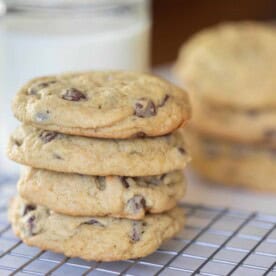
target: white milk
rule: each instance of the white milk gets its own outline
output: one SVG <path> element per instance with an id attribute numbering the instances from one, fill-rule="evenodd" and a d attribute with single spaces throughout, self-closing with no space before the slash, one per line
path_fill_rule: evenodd
<path id="1" fill-rule="evenodd" d="M 125 69 L 141 71 L 147 71 L 149 67 L 150 22 L 146 16 L 137 18 L 132 15 L 115 15 L 107 18 L 101 17 L 82 18 L 74 16 L 68 23 L 68 18 L 43 18 L 36 17 L 20 18 L 12 16 L 0 20 L 0 106 L 1 110 L 0 125 L 0 173 L 14 173 L 18 168 L 4 156 L 6 146 L 10 133 L 19 123 L 13 117 L 11 111 L 11 100 L 21 85 L 33 77 L 69 71 L 76 71 L 96 69 Z"/>

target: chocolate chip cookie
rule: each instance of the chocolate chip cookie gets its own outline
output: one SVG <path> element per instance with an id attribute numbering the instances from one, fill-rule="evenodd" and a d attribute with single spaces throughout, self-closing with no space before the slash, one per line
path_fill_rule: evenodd
<path id="1" fill-rule="evenodd" d="M 151 75 L 131 72 L 115 71 L 107 71 L 105 72 L 92 72 L 68 74 L 37 78 L 26 84 L 18 93 L 13 104 L 13 110 L 16 117 L 21 121 L 39 128 L 68 134 L 104 138 L 126 138 L 164 135 L 171 132 L 187 122 L 190 116 L 190 108 L 187 93 L 164 80 Z"/>
<path id="2" fill-rule="evenodd" d="M 142 221 L 137 221 L 107 217 L 103 218 L 97 217 L 72 217 L 59 214 L 52 211 L 42 206 L 30 204 L 19 198 L 15 198 L 10 205 L 9 216 L 14 231 L 26 244 L 44 249 L 62 253 L 69 257 L 80 257 L 87 260 L 106 261 L 111 261 L 142 257 L 151 253 L 157 249 L 163 241 L 172 237 L 182 228 L 184 221 L 184 217 L 183 210 L 176 208 L 163 214 L 147 215 Z"/>
<path id="3" fill-rule="evenodd" d="M 268 191 L 272 191 L 276 192 L 276 185 L 275 181 L 276 177 L 276 148 L 271 148 L 263 146 L 255 146 L 223 141 L 216 138 L 200 134 L 190 129 L 185 133 L 193 157 L 192 164 L 193 168 L 203 177 L 215 183 L 226 184 L 236 186 L 245 187 L 258 190 Z"/>
<path id="4" fill-rule="evenodd" d="M 183 197 L 186 187 L 184 176 L 182 171 L 177 171 L 157 176 L 137 177 L 113 176 L 89 176 L 74 174 L 59 173 L 50 171 L 31 168 L 26 168 L 18 183 L 18 190 L 20 195 L 29 202 L 36 205 L 43 205 L 56 212 L 73 216 L 104 216 L 121 217 L 133 219 L 142 219 L 146 213 L 160 213 L 175 207 L 178 201 Z"/>
<path id="5" fill-rule="evenodd" d="M 140 138 L 123 140 L 103 139 L 73 136 L 37 129 L 27 125 L 23 125 L 16 130 L 11 136 L 10 142 L 8 146 L 8 154 L 11 159 L 15 161 L 32 167 L 62 172 L 83 174 L 99 176 L 108 176 L 112 175 L 125 176 L 142 176 L 159 175 L 167 173 L 171 171 L 183 169 L 190 158 L 186 150 L 181 129 L 172 134 L 161 137 L 151 138 Z"/>
<path id="6" fill-rule="evenodd" d="M 274 25 L 250 22 L 236 22 L 223 24 L 204 30 L 191 38 L 181 49 L 175 70 L 179 78 L 185 85 L 190 93 L 193 110 L 193 126 L 208 135 L 215 135 L 221 138 L 246 143 L 268 143 L 276 145 L 276 80 L 275 76 L 276 70 L 276 29 Z"/>

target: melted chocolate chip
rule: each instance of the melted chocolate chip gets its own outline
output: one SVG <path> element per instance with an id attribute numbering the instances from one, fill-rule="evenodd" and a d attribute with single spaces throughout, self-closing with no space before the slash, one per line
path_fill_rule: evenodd
<path id="1" fill-rule="evenodd" d="M 22 144 L 24 142 L 17 139 L 14 139 L 13 137 L 14 144 L 18 147 L 20 147 Z"/>
<path id="2" fill-rule="evenodd" d="M 125 188 L 129 188 L 130 186 L 127 180 L 127 177 L 122 177 L 124 176 L 120 177 L 121 182 L 122 184 Z"/>
<path id="3" fill-rule="evenodd" d="M 83 224 L 88 225 L 94 225 L 104 227 L 104 225 L 97 220 L 96 219 L 92 219 L 88 221 L 83 223 Z"/>
<path id="4" fill-rule="evenodd" d="M 53 81 L 44 82 L 37 84 L 29 88 L 28 89 L 27 91 L 28 95 L 36 95 L 40 90 L 45 88 L 51 85 L 52 84 L 54 84 L 58 81 L 54 80 L 51 80 Z"/>
<path id="5" fill-rule="evenodd" d="M 58 134 L 57 132 L 49 131 L 42 131 L 39 136 L 39 137 L 44 143 L 48 143 L 53 140 L 55 139 Z"/>
<path id="6" fill-rule="evenodd" d="M 146 133 L 142 132 L 137 132 L 134 136 L 133 138 L 143 138 L 147 137 Z"/>
<path id="7" fill-rule="evenodd" d="M 23 210 L 23 214 L 22 215 L 24 216 L 30 212 L 36 209 L 36 206 L 34 205 L 28 204 L 27 206 L 26 204 Z"/>
<path id="8" fill-rule="evenodd" d="M 181 147 L 178 147 L 178 151 L 182 154 L 183 154 L 183 155 L 187 153 L 185 149 Z"/>
<path id="9" fill-rule="evenodd" d="M 106 186 L 105 179 L 105 177 L 101 176 L 97 176 L 96 179 L 96 185 L 98 189 L 102 191 L 105 190 Z"/>
<path id="10" fill-rule="evenodd" d="M 161 102 L 158 107 L 163 107 L 166 103 L 170 97 L 170 96 L 166 94 L 162 101 Z"/>
<path id="11" fill-rule="evenodd" d="M 64 160 L 63 159 L 59 154 L 55 153 L 53 153 L 53 157 L 56 159 L 60 160 Z"/>
<path id="12" fill-rule="evenodd" d="M 138 117 L 144 118 L 148 117 L 155 116 L 157 112 L 156 107 L 153 101 L 147 98 L 140 98 L 135 104 L 135 108 L 134 115 L 136 115 Z"/>
<path id="13" fill-rule="evenodd" d="M 35 216 L 33 215 L 29 217 L 27 221 L 28 233 L 30 235 L 34 235 L 35 233 L 34 234 L 35 220 Z"/>
<path id="14" fill-rule="evenodd" d="M 128 212 L 135 214 L 140 212 L 140 211 L 145 209 L 146 205 L 146 202 L 144 197 L 140 195 L 135 195 L 135 196 L 128 200 L 127 204 L 127 208 Z"/>
<path id="15" fill-rule="evenodd" d="M 143 235 L 145 231 L 144 228 L 146 225 L 146 223 L 144 222 L 137 221 L 133 221 L 132 224 L 132 230 L 130 236 L 131 240 L 133 243 L 137 242 L 141 240 L 141 236 Z"/>
<path id="16" fill-rule="evenodd" d="M 161 177 L 152 177 L 149 182 L 149 184 L 154 185 L 160 185 L 161 183 Z"/>
<path id="17" fill-rule="evenodd" d="M 255 109 L 248 109 L 246 112 L 247 115 L 251 117 L 255 117 L 255 116 L 259 115 L 260 111 L 259 113 L 259 110 Z"/>
<path id="18" fill-rule="evenodd" d="M 87 100 L 87 98 L 85 94 L 81 91 L 75 88 L 69 88 L 68 90 L 67 88 L 62 96 L 62 99 L 69 101 L 76 101 Z"/>

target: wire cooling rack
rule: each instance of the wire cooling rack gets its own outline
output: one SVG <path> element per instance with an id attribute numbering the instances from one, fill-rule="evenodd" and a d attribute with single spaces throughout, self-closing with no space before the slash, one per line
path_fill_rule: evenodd
<path id="1" fill-rule="evenodd" d="M 265 275 L 276 276 L 276 216 L 219 208 L 197 205 L 181 205 L 185 210 L 187 219 L 185 228 L 173 239 L 165 243 L 154 253 L 147 257 L 136 260 L 106 263 L 94 262 L 89 262 L 76 258 L 67 258 L 63 255 L 27 246 L 14 236 L 6 217 L 6 200 L 13 191 L 9 189 L 4 189 L 0 187 L 0 275 L 74 275 L 119 275 L 166 275 L 170 276 L 179 275 L 247 275 L 254 276 Z"/>

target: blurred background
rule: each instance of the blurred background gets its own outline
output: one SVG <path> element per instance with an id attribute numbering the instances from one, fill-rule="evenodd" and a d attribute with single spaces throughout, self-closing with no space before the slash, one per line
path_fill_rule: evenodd
<path id="1" fill-rule="evenodd" d="M 191 1 L 175 0 L 154 0 L 152 4 L 153 23 L 152 26 L 152 46 L 151 50 L 152 58 L 152 63 L 154 66 L 174 61 L 176 59 L 178 50 L 181 44 L 194 33 L 204 28 L 222 21 L 255 20 L 275 20 L 276 16 L 276 1 L 272 0 L 235 0 L 231 1 L 207 0 L 208 1 L 200 0 Z"/>

